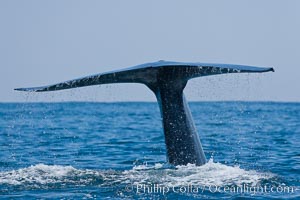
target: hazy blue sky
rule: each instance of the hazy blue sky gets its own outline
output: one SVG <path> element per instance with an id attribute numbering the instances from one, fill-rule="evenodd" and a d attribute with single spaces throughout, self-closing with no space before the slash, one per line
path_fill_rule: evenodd
<path id="1" fill-rule="evenodd" d="M 65 101 L 74 100 L 103 101 L 154 100 L 154 96 L 146 87 L 136 84 L 123 84 L 91 87 L 72 90 L 38 94 L 29 94 L 13 91 L 14 87 L 22 87 L 46 85 L 88 75 L 159 60 L 224 63 L 231 63 L 275 67 L 276 73 L 240 75 L 233 74 L 200 78 L 190 81 L 185 91 L 189 100 L 262 100 L 285 101 L 300 101 L 300 1 L 253 0 L 249 1 L 153 1 L 130 0 L 124 1 L 78 1 L 72 0 L 44 1 L 40 0 L 32 1 L 0 0 L 0 101 Z"/>

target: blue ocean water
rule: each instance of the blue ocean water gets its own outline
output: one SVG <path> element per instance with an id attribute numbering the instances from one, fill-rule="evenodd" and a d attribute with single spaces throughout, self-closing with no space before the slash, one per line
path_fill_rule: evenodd
<path id="1" fill-rule="evenodd" d="M 246 102 L 198 102 L 190 103 L 191 109 L 200 137 L 205 152 L 209 162 L 202 166 L 171 166 L 166 163 L 165 148 L 159 109 L 156 103 L 107 103 L 70 102 L 66 103 L 0 103 L 0 198 L 25 199 L 141 199 L 260 199 L 300 199 L 300 103 Z"/>

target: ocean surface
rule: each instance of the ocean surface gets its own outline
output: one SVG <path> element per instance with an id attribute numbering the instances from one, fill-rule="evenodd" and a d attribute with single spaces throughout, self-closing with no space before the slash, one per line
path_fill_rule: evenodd
<path id="1" fill-rule="evenodd" d="M 166 152 L 159 109 L 157 103 L 108 103 L 68 102 L 66 103 L 0 103 L 0 198 L 19 199 L 198 199 L 300 199 L 300 103 L 246 102 L 197 102 L 189 103 L 208 162 L 202 166 L 189 165 L 185 166 L 172 166 L 166 163 Z"/>

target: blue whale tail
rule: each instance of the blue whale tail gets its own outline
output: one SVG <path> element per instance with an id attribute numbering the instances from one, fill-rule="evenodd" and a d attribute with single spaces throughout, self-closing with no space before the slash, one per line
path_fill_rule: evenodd
<path id="1" fill-rule="evenodd" d="M 176 62 L 166 61 L 157 61 L 159 62 L 148 63 L 120 70 L 88 76 L 51 85 L 47 86 L 27 88 L 18 88 L 14 90 L 23 91 L 40 92 L 61 90 L 95 85 L 117 83 L 138 83 L 145 84 L 155 95 L 159 105 L 162 119 L 166 145 L 168 162 L 174 165 L 185 165 L 189 163 L 198 165 L 202 165 L 206 163 L 205 155 L 188 105 L 184 96 L 183 91 L 188 81 L 193 78 L 204 76 L 234 73 L 258 73 L 274 71 L 274 68 L 265 68 L 241 65 L 227 64 L 197 63 Z"/>

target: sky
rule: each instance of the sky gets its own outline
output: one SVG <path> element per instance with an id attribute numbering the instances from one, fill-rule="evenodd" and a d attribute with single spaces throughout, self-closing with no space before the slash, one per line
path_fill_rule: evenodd
<path id="1" fill-rule="evenodd" d="M 191 62 L 232 63 L 268 67 L 275 67 L 275 73 L 253 74 L 235 74 L 204 77 L 190 80 L 184 92 L 190 101 L 220 101 L 227 100 L 264 101 L 300 101 L 300 1 L 295 0 L 283 1 L 270 0 L 218 1 L 168 1 L 114 0 L 106 1 L 50 0 L 46 1 L 34 0 L 0 0 L 0 102 L 67 101 L 155 101 L 155 96 L 145 86 L 137 84 L 115 84 L 90 87 L 46 93 L 25 93 L 12 90 L 15 88 L 47 85 L 84 76 L 128 67 L 144 63 L 165 60 Z"/>

